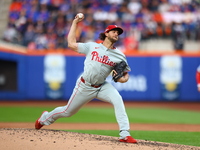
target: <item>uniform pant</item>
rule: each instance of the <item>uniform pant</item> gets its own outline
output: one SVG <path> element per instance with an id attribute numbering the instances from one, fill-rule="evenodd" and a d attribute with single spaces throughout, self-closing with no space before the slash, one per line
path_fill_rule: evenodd
<path id="1" fill-rule="evenodd" d="M 130 127 L 129 126 L 129 121 L 127 116 L 122 98 L 118 91 L 113 87 L 110 83 L 106 82 L 101 86 L 98 88 L 91 87 L 88 83 L 83 83 L 79 78 L 76 83 L 76 85 L 70 98 L 67 105 L 66 106 L 58 107 L 51 111 L 52 112 L 45 113 L 41 116 L 40 120 L 39 120 L 41 124 L 45 125 L 49 125 L 51 124 L 58 119 L 64 117 L 69 117 L 73 115 L 78 112 L 78 111 L 82 106 L 90 101 L 95 98 L 96 98 L 102 101 L 111 103 L 114 107 L 115 115 L 119 126 L 119 130 L 128 131 Z M 129 132 L 122 132 L 123 133 L 127 134 L 123 136 L 129 136 Z"/>

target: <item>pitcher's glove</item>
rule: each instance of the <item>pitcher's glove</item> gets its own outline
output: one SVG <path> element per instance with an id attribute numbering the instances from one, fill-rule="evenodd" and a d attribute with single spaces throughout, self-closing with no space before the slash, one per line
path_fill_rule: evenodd
<path id="1" fill-rule="evenodd" d="M 123 76 L 124 71 L 127 66 L 126 62 L 125 61 L 121 61 L 121 62 L 115 65 L 113 69 L 113 79 L 116 83 L 117 81 L 117 80 Z"/>

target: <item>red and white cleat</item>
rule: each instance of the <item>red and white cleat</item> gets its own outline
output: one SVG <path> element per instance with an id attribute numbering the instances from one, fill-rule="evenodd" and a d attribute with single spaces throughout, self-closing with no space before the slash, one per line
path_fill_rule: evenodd
<path id="1" fill-rule="evenodd" d="M 133 138 L 131 136 L 127 136 L 123 139 L 119 139 L 120 142 L 133 143 L 137 143 L 137 141 Z"/>
<path id="2" fill-rule="evenodd" d="M 45 125 L 42 125 L 39 121 L 39 120 L 44 113 L 48 111 L 43 111 L 40 117 L 36 120 L 35 125 L 35 129 L 39 130 L 39 129 L 43 127 Z"/>

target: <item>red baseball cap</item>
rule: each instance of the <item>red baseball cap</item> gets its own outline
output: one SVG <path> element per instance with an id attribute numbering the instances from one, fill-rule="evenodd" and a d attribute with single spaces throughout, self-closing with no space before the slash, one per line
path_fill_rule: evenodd
<path id="1" fill-rule="evenodd" d="M 119 34 L 119 35 L 123 33 L 123 29 L 120 27 L 116 25 L 110 25 L 105 29 L 104 33 L 108 32 L 115 29 L 118 30 Z"/>

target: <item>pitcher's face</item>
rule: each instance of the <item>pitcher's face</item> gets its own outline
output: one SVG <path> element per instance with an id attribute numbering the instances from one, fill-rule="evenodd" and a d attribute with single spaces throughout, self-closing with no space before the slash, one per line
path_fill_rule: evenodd
<path id="1" fill-rule="evenodd" d="M 109 40 L 113 43 L 117 42 L 119 38 L 119 36 L 118 38 L 119 34 L 118 30 L 112 30 L 110 31 L 106 34 L 108 39 Z"/>

